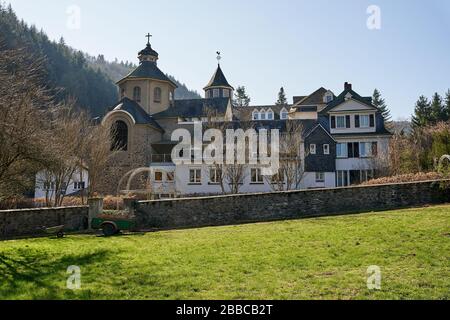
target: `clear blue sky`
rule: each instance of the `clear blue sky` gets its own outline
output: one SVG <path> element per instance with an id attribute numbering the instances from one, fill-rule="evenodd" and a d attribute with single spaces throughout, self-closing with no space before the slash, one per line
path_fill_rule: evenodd
<path id="1" fill-rule="evenodd" d="M 252 98 L 252 104 L 273 104 L 280 86 L 284 86 L 290 100 L 295 95 L 305 95 L 322 86 L 330 89 L 339 95 L 345 81 L 352 82 L 356 91 L 363 95 L 371 95 L 375 87 L 380 89 L 387 101 L 395 118 L 409 117 L 419 94 L 430 96 L 437 91 L 443 94 L 450 86 L 450 0 L 342 0 L 336 1 L 314 0 L 231 0 L 227 1 L 187 0 L 156 1 L 150 0 L 111 1 L 107 0 L 42 0 L 38 1 L 12 0 L 11 4 L 20 18 L 41 28 L 53 39 L 63 36 L 69 45 L 94 55 L 103 54 L 110 60 L 115 58 L 137 62 L 137 52 L 146 45 L 145 33 L 153 33 L 152 46 L 160 55 L 159 66 L 163 71 L 173 75 L 193 89 L 201 92 L 215 70 L 217 49 L 223 52 L 222 67 L 230 83 L 235 86 L 245 85 Z M 368 30 L 366 22 L 370 15 L 366 12 L 369 5 L 378 5 L 381 10 L 381 30 Z M 77 5 L 81 10 L 81 28 L 73 31 L 67 27 L 67 7 Z"/>

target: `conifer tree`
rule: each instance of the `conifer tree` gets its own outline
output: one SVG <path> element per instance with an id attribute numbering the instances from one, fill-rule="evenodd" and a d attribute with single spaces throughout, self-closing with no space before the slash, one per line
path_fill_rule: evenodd
<path id="1" fill-rule="evenodd" d="M 384 118 L 386 126 L 387 125 L 388 126 L 392 125 L 392 117 L 389 109 L 385 101 L 386 100 L 382 98 L 380 91 L 377 89 L 375 89 L 373 95 L 372 104 L 378 108 L 381 112 Z"/>
<path id="2" fill-rule="evenodd" d="M 433 96 L 431 103 L 431 122 L 434 124 L 441 121 L 444 121 L 445 116 L 444 113 L 444 109 L 442 97 L 437 93 L 436 92 Z"/>
<path id="3" fill-rule="evenodd" d="M 424 95 L 420 96 L 415 106 L 414 114 L 412 118 L 412 123 L 415 128 L 419 128 L 427 126 L 431 121 L 432 120 L 431 115 L 431 104 L 428 99 Z"/>
<path id="4" fill-rule="evenodd" d="M 279 92 L 278 95 L 278 101 L 277 99 L 276 105 L 280 106 L 284 106 L 288 104 L 288 103 L 284 89 L 284 87 L 281 87 Z"/>
<path id="5" fill-rule="evenodd" d="M 251 100 L 247 93 L 246 94 L 246 90 L 245 86 L 238 86 L 234 95 L 234 100 L 233 102 L 235 107 L 248 107 L 250 104 Z"/>

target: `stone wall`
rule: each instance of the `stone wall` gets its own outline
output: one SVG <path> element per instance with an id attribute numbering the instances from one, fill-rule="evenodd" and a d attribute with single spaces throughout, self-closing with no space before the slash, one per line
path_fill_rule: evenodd
<path id="1" fill-rule="evenodd" d="M 138 226 L 142 229 L 165 229 L 195 227 L 227 225 L 251 222 L 258 222 L 305 218 L 307 217 L 368 212 L 372 211 L 410 207 L 450 202 L 450 180 L 424 182 L 330 189 L 259 194 L 230 196 L 224 196 L 190 199 L 181 199 L 139 202 L 135 203 L 135 212 Z"/>
<path id="2" fill-rule="evenodd" d="M 16 237 L 40 235 L 39 234 L 43 232 L 38 229 L 42 227 L 52 227 L 62 225 L 66 226 L 67 231 L 78 231 L 87 229 L 89 209 L 88 205 L 81 207 L 49 208 L 35 209 L 13 210 L 0 211 L 0 239 L 6 239 Z"/>

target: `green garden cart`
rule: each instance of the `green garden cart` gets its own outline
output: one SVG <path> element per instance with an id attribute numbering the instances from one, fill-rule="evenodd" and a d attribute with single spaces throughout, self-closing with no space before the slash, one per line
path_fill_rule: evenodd
<path id="1" fill-rule="evenodd" d="M 108 237 L 119 234 L 122 231 L 135 231 L 136 225 L 134 219 L 128 217 L 120 216 L 100 216 L 92 219 L 91 224 L 92 229 L 97 230 L 102 230 L 104 236 Z"/>

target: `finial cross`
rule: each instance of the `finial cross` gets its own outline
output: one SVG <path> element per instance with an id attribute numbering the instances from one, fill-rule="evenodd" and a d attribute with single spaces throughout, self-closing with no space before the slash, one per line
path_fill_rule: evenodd
<path id="1" fill-rule="evenodd" d="M 146 36 L 147 39 L 148 37 L 148 44 L 150 44 L 150 39 L 152 36 L 149 32 Z"/>

